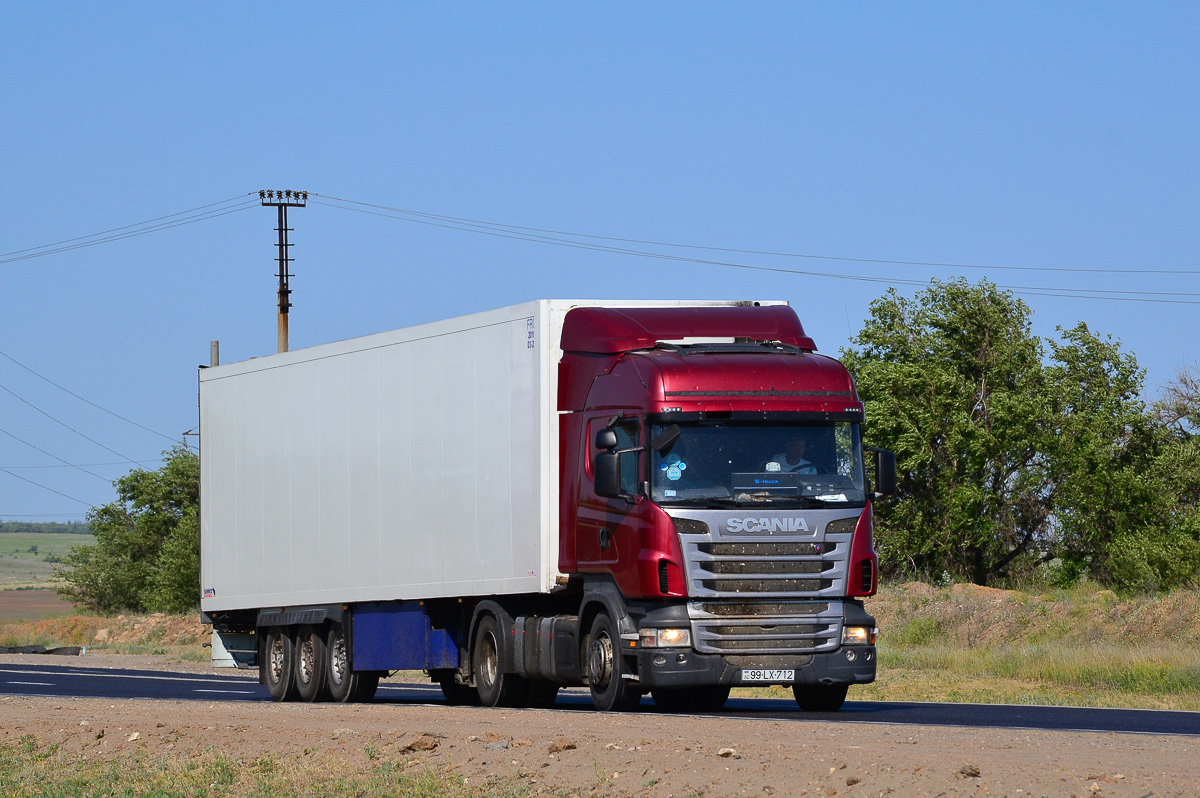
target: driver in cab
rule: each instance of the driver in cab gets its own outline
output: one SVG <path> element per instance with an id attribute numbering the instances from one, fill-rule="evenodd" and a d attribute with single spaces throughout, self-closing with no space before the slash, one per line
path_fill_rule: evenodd
<path id="1" fill-rule="evenodd" d="M 789 438 L 785 445 L 785 451 L 774 455 L 767 461 L 766 470 L 802 474 L 817 474 L 817 467 L 805 457 L 808 442 L 801 434 L 795 434 Z"/>

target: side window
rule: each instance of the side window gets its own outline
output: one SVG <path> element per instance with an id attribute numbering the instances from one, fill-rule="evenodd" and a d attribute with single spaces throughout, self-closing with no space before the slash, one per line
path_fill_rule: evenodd
<path id="1" fill-rule="evenodd" d="M 637 494 L 638 461 L 639 453 L 630 452 L 620 455 L 621 492 L 627 494 Z M 636 426 L 632 432 L 623 425 L 618 425 L 615 429 L 618 441 L 618 450 L 638 446 L 636 435 L 637 429 Z"/>

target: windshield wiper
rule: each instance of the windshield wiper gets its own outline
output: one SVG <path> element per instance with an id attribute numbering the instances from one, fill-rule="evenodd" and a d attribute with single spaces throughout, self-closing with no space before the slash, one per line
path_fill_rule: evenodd
<path id="1" fill-rule="evenodd" d="M 671 498 L 661 500 L 661 504 L 672 506 L 681 506 L 715 508 L 728 508 L 741 506 L 740 503 L 732 499 L 716 497 L 704 497 L 700 498 Z"/>
<path id="2" fill-rule="evenodd" d="M 743 506 L 759 504 L 782 504 L 795 505 L 805 509 L 822 508 L 834 503 L 810 497 L 796 496 L 740 494 L 735 501 L 736 506 Z"/>

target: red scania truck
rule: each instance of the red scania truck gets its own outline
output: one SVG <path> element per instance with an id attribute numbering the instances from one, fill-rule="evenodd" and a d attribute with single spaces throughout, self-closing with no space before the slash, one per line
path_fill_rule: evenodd
<path id="1" fill-rule="evenodd" d="M 850 685 L 874 680 L 876 624 L 861 602 L 877 590 L 871 499 L 895 490 L 895 461 L 890 452 L 871 449 L 874 469 L 866 469 L 859 432 L 864 410 L 844 366 L 821 355 L 786 302 L 542 301 L 200 370 L 202 614 L 213 625 L 213 664 L 257 669 L 274 700 L 370 700 L 380 678 L 395 670 L 424 670 L 451 702 L 520 707 L 551 704 L 562 686 L 587 686 L 598 710 L 630 709 L 646 694 L 667 710 L 715 710 L 735 685 L 789 684 L 802 710 L 839 709 Z"/>

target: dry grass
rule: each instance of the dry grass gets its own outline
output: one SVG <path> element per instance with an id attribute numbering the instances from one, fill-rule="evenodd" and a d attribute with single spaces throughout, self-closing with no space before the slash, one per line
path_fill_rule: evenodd
<path id="1" fill-rule="evenodd" d="M 963 584 L 941 589 L 920 583 L 886 587 L 866 606 L 878 618 L 880 663 L 877 683 L 853 688 L 851 699 L 1094 706 L 1200 710 L 1200 590 L 1188 590 L 1152 597 L 1122 598 L 1087 584 L 1071 590 L 1040 593 L 998 590 Z M 113 653 L 166 655 L 171 660 L 202 661 L 208 659 L 210 631 L 196 616 L 174 617 L 160 615 L 104 617 L 73 615 L 0 624 L 0 645 L 76 645 Z M 779 688 L 745 688 L 736 694 L 790 696 L 790 692 Z M 421 681 L 424 677 L 416 672 L 399 675 L 403 681 Z"/>

